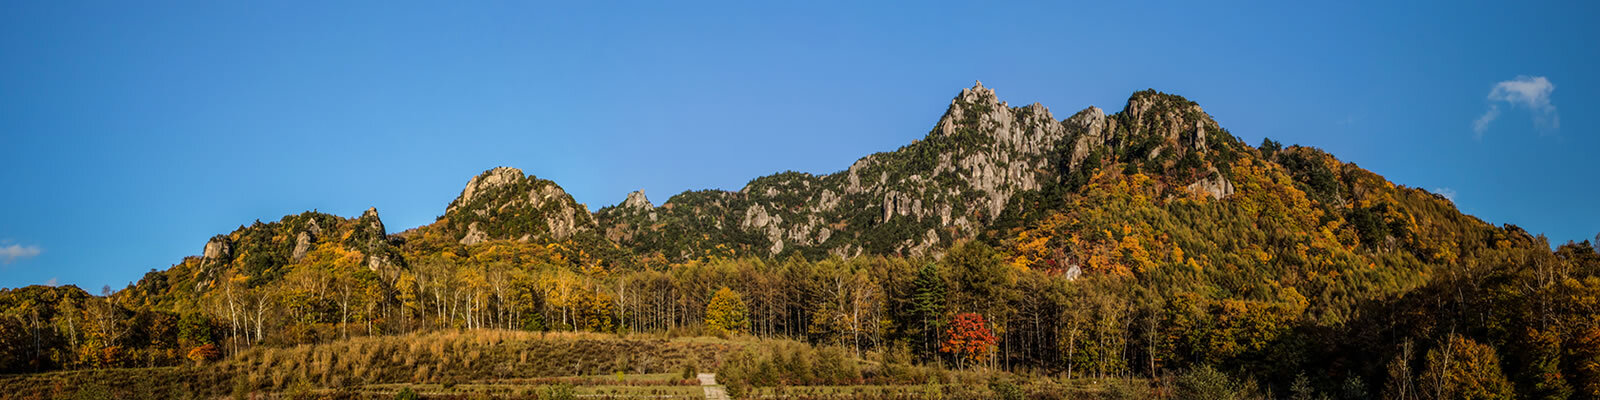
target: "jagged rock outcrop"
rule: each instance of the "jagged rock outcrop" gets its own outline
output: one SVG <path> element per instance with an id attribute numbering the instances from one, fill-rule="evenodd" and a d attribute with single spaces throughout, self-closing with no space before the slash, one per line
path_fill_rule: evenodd
<path id="1" fill-rule="evenodd" d="M 1000 215 L 1015 195 L 1055 183 L 1058 170 L 1055 163 L 1059 146 L 1072 134 L 1075 125 L 1056 120 L 1048 109 L 1038 103 L 1015 108 L 999 100 L 993 91 L 979 84 L 960 92 L 926 138 L 895 151 L 864 156 L 841 172 L 824 175 L 790 172 L 755 179 L 737 192 L 707 191 L 681 193 L 654 210 L 647 222 L 629 203 L 604 209 L 596 214 L 609 238 L 647 252 L 658 251 L 669 257 L 691 257 L 717 253 L 719 246 L 770 256 L 793 252 L 818 257 L 830 254 L 850 256 L 863 253 L 918 255 L 931 253 L 956 238 L 975 235 Z"/>
<path id="2" fill-rule="evenodd" d="M 296 238 L 296 244 L 290 259 L 296 262 L 301 261 L 312 246 L 312 238 L 308 232 L 300 232 Z"/>
<path id="3" fill-rule="evenodd" d="M 487 233 L 478 228 L 479 223 L 475 221 L 469 224 L 467 233 L 457 242 L 464 245 L 473 245 L 487 241 L 490 239 Z"/>
<path id="4" fill-rule="evenodd" d="M 788 172 L 755 179 L 735 193 L 713 190 L 686 192 L 651 210 L 641 194 L 594 214 L 607 238 L 636 250 L 680 259 L 718 254 L 755 253 L 770 256 L 794 253 L 810 256 L 873 254 L 922 255 L 932 253 L 957 238 L 975 236 L 1000 218 L 1018 195 L 1060 184 L 1069 173 L 1087 174 L 1107 161 L 1134 164 L 1143 170 L 1173 177 L 1172 186 L 1187 186 L 1221 199 L 1233 191 L 1225 170 L 1217 173 L 1214 136 L 1221 134 L 1236 142 L 1194 103 L 1180 97 L 1152 91 L 1135 92 L 1122 112 L 1110 116 L 1098 107 L 1089 107 L 1061 121 L 1039 103 L 1013 108 L 980 83 L 959 93 L 926 138 L 894 151 L 865 156 L 838 173 L 822 175 Z"/>
<path id="5" fill-rule="evenodd" d="M 305 230 L 314 236 L 322 235 L 323 229 L 317 221 L 317 219 L 310 219 Z"/>
<path id="6" fill-rule="evenodd" d="M 357 218 L 351 229 L 351 233 L 346 238 L 345 246 L 350 249 L 362 251 L 366 256 L 365 264 L 371 270 L 376 271 L 388 267 L 399 266 L 403 261 L 399 251 L 390 241 L 389 237 L 375 207 L 365 211 L 361 216 Z"/>
<path id="7" fill-rule="evenodd" d="M 1221 199 L 1226 197 L 1235 193 L 1235 188 L 1233 184 L 1221 175 L 1222 174 L 1213 168 L 1208 172 L 1207 177 L 1186 186 L 1187 189 L 1199 193 L 1204 193 L 1215 199 Z"/>
<path id="8" fill-rule="evenodd" d="M 622 204 L 622 206 L 637 210 L 646 211 L 653 211 L 655 206 L 648 200 L 643 190 L 637 190 L 639 191 L 630 192 Z"/>
<path id="9" fill-rule="evenodd" d="M 1108 118 L 1102 109 L 1092 106 L 1067 119 L 1066 124 L 1076 128 L 1078 133 L 1072 141 L 1069 149 L 1068 162 L 1068 168 L 1077 168 L 1090 156 L 1092 151 L 1105 148 L 1116 128 L 1116 120 Z"/>
<path id="10" fill-rule="evenodd" d="M 1174 143 L 1180 148 L 1205 152 L 1207 148 L 1206 139 L 1206 131 L 1209 126 L 1214 130 L 1217 124 L 1206 115 L 1199 105 L 1176 96 L 1147 91 L 1136 94 L 1130 98 L 1122 114 L 1128 130 L 1134 132 L 1142 132 L 1162 138 L 1169 143 Z M 1150 156 L 1155 157 L 1160 155 L 1162 148 L 1157 148 Z"/>
<path id="11" fill-rule="evenodd" d="M 214 261 L 219 260 L 225 262 L 232 259 L 231 240 L 225 235 L 216 235 L 205 243 L 203 251 L 203 260 L 208 261 Z"/>
<path id="12" fill-rule="evenodd" d="M 468 204 L 477 198 L 479 194 L 501 186 L 512 184 L 521 180 L 525 177 L 524 173 L 519 169 L 507 167 L 496 167 L 470 179 L 457 199 L 447 207 L 447 214 L 455 212 L 458 205 Z"/>
<path id="13" fill-rule="evenodd" d="M 369 207 L 358 219 L 365 224 L 367 228 L 373 232 L 382 233 L 386 233 L 386 230 L 381 220 L 375 207 Z"/>
<path id="14" fill-rule="evenodd" d="M 459 196 L 447 207 L 446 212 L 430 229 L 440 229 L 462 244 L 471 245 L 490 240 L 558 241 L 595 229 L 594 219 L 585 206 L 578 203 L 558 185 L 553 182 L 525 174 L 517 168 L 498 167 L 471 178 Z"/>
<path id="15" fill-rule="evenodd" d="M 192 290 L 198 292 L 218 288 L 218 284 L 239 277 L 251 280 L 252 285 L 284 276 L 290 269 L 309 264 L 327 263 L 339 256 L 331 253 L 319 258 L 311 256 L 327 245 L 335 245 L 340 250 L 361 255 L 361 266 L 373 271 L 393 270 L 405 265 L 405 259 L 397 244 L 399 240 L 388 235 L 376 209 L 370 208 L 357 218 L 348 218 L 312 211 L 286 216 L 275 222 L 256 221 L 248 226 L 241 226 L 229 234 L 217 235 L 208 240 L 197 261 L 184 263 L 194 280 Z"/>

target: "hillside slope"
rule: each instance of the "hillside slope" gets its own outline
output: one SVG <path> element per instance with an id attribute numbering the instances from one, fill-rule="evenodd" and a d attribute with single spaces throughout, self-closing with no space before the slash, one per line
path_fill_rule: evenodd
<path id="1" fill-rule="evenodd" d="M 656 206 L 640 192 L 591 214 L 555 183 L 503 166 L 472 177 L 435 223 L 390 236 L 373 209 L 354 219 L 310 212 L 245 227 L 207 241 L 202 252 L 107 298 L 70 288 L 27 288 L 0 292 L 0 372 L 172 364 L 208 345 L 233 355 L 252 347 L 318 343 L 355 336 L 469 328 L 694 334 L 706 332 L 709 315 L 734 315 L 734 333 L 791 338 L 866 351 L 903 352 L 908 359 L 1082 376 L 1146 376 L 1213 365 L 1283 391 L 1300 378 L 1364 398 L 1395 390 L 1410 394 L 1428 382 L 1440 397 L 1476 385 L 1502 393 L 1600 398 L 1600 306 L 1600 255 L 1588 241 L 1558 247 L 1513 225 L 1496 227 L 1460 211 L 1446 197 L 1388 182 L 1383 176 L 1311 147 L 1242 143 L 1189 99 L 1150 90 L 1134 93 L 1115 115 L 1092 106 L 1059 120 L 1041 104 L 1013 108 L 981 84 L 961 91 L 925 138 L 889 152 L 870 155 L 831 175 L 786 172 L 754 179 L 738 191 L 689 191 Z M 983 357 L 953 354 L 940 344 L 958 316 L 994 329 Z M 1469 371 L 1439 359 L 1477 359 Z M 1474 380 L 1444 385 L 1444 375 Z"/>

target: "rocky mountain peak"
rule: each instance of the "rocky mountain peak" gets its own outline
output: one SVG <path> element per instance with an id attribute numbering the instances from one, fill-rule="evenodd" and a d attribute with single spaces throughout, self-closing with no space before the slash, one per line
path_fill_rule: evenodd
<path id="1" fill-rule="evenodd" d="M 1077 168 L 1091 153 L 1094 149 L 1105 146 L 1111 135 L 1115 132 L 1116 120 L 1108 117 L 1102 109 L 1094 106 L 1090 106 L 1068 118 L 1064 123 L 1076 131 L 1077 135 L 1067 149 L 1069 168 Z"/>
<path id="2" fill-rule="evenodd" d="M 458 197 L 447 209 L 447 213 L 452 211 L 460 205 L 469 203 L 481 193 L 492 188 L 514 183 L 527 177 L 521 169 L 507 167 L 496 167 L 471 178 Z"/>
<path id="3" fill-rule="evenodd" d="M 227 235 L 216 235 L 206 242 L 202 253 L 204 260 L 210 261 L 213 260 L 226 260 L 232 257 L 231 241 Z"/>
<path id="4" fill-rule="evenodd" d="M 974 87 L 963 89 L 956 98 L 952 100 L 952 107 L 964 103 L 979 105 L 991 105 L 989 106 L 1003 105 L 1004 103 L 1000 102 L 994 90 L 983 86 L 981 81 L 977 81 Z"/>
<path id="5" fill-rule="evenodd" d="M 604 237 L 642 254 L 657 253 L 675 261 L 710 255 L 756 252 L 774 256 L 788 254 L 852 256 L 862 254 L 928 255 L 954 239 L 976 236 L 1007 212 L 1016 196 L 1055 185 L 1097 153 L 1107 161 L 1135 163 L 1153 174 L 1181 171 L 1173 183 L 1222 199 L 1235 191 L 1225 175 L 1212 166 L 1203 149 L 1209 148 L 1206 135 L 1222 131 L 1192 101 L 1152 91 L 1134 93 L 1124 112 L 1113 115 L 1098 107 L 1088 107 L 1063 120 L 1057 120 L 1048 108 L 1037 103 L 1015 108 L 999 100 L 995 91 L 976 81 L 972 87 L 961 89 L 926 137 L 893 151 L 865 156 L 838 173 L 819 175 L 789 171 L 755 179 L 738 191 L 705 190 L 680 193 L 657 208 L 640 191 L 629 194 L 624 202 L 594 212 L 595 225 Z M 495 212 L 503 219 L 516 203 L 474 200 L 449 222 L 460 226 L 462 244 L 504 237 L 493 225 Z M 590 226 L 583 221 L 551 220 L 550 233 Z M 494 189 L 496 194 L 480 195 L 500 199 L 508 189 Z M 515 191 L 540 190 L 518 183 Z M 538 228 L 541 224 L 527 223 L 517 226 Z"/>
<path id="6" fill-rule="evenodd" d="M 386 229 L 383 224 L 375 207 L 369 207 L 358 219 L 367 223 L 367 228 L 377 235 L 386 235 Z"/>
<path id="7" fill-rule="evenodd" d="M 563 240 L 576 233 L 592 229 L 595 222 L 586 207 L 578 203 L 556 183 L 529 175 L 517 168 L 497 167 L 471 178 L 458 198 L 449 205 L 441 219 L 446 223 L 437 229 L 445 229 L 461 243 L 469 245 L 497 239 L 534 240 Z"/>
<path id="8" fill-rule="evenodd" d="M 1158 92 L 1153 90 L 1144 90 L 1131 96 L 1120 116 L 1128 131 L 1157 136 L 1168 142 L 1177 144 L 1184 149 L 1190 149 L 1205 152 L 1209 147 L 1207 141 L 1209 134 L 1220 131 L 1219 125 L 1196 103 L 1180 96 Z"/>
<path id="9" fill-rule="evenodd" d="M 647 211 L 654 208 L 654 206 L 647 198 L 643 190 L 638 190 L 628 194 L 622 206 L 629 208 Z"/>

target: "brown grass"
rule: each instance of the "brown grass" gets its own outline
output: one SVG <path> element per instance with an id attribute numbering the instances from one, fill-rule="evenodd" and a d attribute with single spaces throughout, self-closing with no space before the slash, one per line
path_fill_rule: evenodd
<path id="1" fill-rule="evenodd" d="M 327 343 L 280 348 L 256 347 L 241 351 L 210 365 L 116 370 L 74 371 L 26 375 L 0 376 L 0 398 L 58 398 L 89 390 L 104 390 L 119 398 L 144 398 L 132 390 L 140 384 L 157 386 L 156 398 L 216 397 L 231 395 L 238 385 L 257 393 L 286 393 L 309 383 L 313 391 L 346 392 L 370 385 L 395 384 L 495 382 L 588 375 L 677 373 L 686 364 L 694 364 L 707 371 L 720 365 L 727 355 L 734 353 L 746 343 L 722 340 L 666 339 L 653 335 L 622 336 L 593 333 L 542 333 L 490 330 L 432 332 L 389 336 L 359 337 Z"/>

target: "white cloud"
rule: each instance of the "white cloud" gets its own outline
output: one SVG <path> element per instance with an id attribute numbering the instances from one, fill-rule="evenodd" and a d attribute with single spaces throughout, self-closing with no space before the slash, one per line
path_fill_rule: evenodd
<path id="1" fill-rule="evenodd" d="M 1489 123 L 1498 117 L 1500 113 L 1499 108 L 1497 104 L 1491 104 L 1490 109 L 1483 115 L 1474 121 L 1473 128 L 1475 135 L 1480 139 L 1486 131 Z"/>
<path id="2" fill-rule="evenodd" d="M 41 249 L 37 246 L 24 246 L 13 244 L 9 246 L 0 247 L 0 259 L 3 259 L 3 264 L 9 264 L 19 259 L 27 258 L 36 256 L 41 253 Z"/>
<path id="3" fill-rule="evenodd" d="M 46 286 L 55 287 L 61 285 L 59 284 L 59 280 L 57 277 L 53 277 L 46 281 L 44 285 Z"/>
<path id="4" fill-rule="evenodd" d="M 1440 188 L 1434 188 L 1432 192 L 1441 196 L 1442 196 L 1453 203 L 1455 200 L 1457 193 L 1456 191 L 1450 188 L 1446 187 L 1442 187 Z"/>
<path id="5" fill-rule="evenodd" d="M 1515 79 L 1496 83 L 1486 98 L 1491 102 L 1489 110 L 1473 122 L 1474 133 L 1481 138 L 1491 122 L 1498 118 L 1501 112 L 1499 105 L 1504 103 L 1514 107 L 1527 108 L 1531 113 L 1536 125 L 1559 130 L 1560 124 L 1558 111 L 1551 101 L 1551 95 L 1556 86 L 1545 77 L 1518 76 Z"/>

